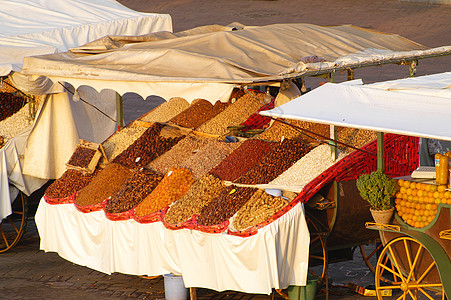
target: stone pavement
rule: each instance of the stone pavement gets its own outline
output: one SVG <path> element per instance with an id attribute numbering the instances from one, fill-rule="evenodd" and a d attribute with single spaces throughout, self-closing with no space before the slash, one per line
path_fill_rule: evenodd
<path id="1" fill-rule="evenodd" d="M 164 299 L 164 281 L 162 276 L 152 278 L 116 273 L 109 275 L 75 264 L 61 258 L 58 254 L 51 252 L 46 253 L 39 250 L 39 237 L 33 216 L 30 215 L 25 233 L 17 246 L 7 252 L 0 254 L 0 299 L 120 299 Z M 357 284 L 366 285 L 374 282 L 373 276 L 366 267 L 356 251 L 354 260 L 331 264 L 329 272 L 332 285 L 329 299 L 369 299 L 339 286 L 346 285 L 350 282 Z M 206 289 L 197 289 L 198 300 L 214 299 L 243 300 L 248 299 L 257 300 L 284 299 L 274 291 L 272 295 L 262 295 L 248 294 L 231 291 L 225 292 L 218 292 Z M 325 293 L 320 293 L 316 299 L 325 299 Z"/>

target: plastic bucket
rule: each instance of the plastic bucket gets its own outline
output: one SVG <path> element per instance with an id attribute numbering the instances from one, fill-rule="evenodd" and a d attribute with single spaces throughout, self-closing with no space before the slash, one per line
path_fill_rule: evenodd
<path id="1" fill-rule="evenodd" d="M 171 274 L 166 274 L 162 277 L 164 277 L 164 281 L 165 297 L 166 300 L 187 300 L 189 295 L 189 289 L 185 287 L 184 283 L 183 278 L 182 276 L 178 276 Z"/>
<path id="2" fill-rule="evenodd" d="M 288 299 L 291 300 L 296 300 L 300 299 L 305 300 L 314 300 L 316 295 L 317 286 L 319 279 L 317 278 L 311 277 L 313 278 L 308 277 L 306 286 L 289 286 L 288 289 Z"/>

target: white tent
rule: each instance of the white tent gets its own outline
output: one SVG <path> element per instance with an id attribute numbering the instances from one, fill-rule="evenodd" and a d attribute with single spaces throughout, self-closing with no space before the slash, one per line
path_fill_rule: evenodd
<path id="1" fill-rule="evenodd" d="M 437 74 L 364 85 L 360 80 L 338 84 L 328 83 L 308 93 L 274 109 L 259 113 L 268 116 L 316 122 L 320 123 L 392 133 L 446 140 L 451 140 L 451 72 Z"/>
<path id="2" fill-rule="evenodd" d="M 62 1 L 54 0 L 0 0 L 0 76 L 6 76 L 12 71 L 20 71 L 22 67 L 22 59 L 27 56 L 47 54 L 66 51 L 73 47 L 79 46 L 107 35 L 139 35 L 157 31 L 172 31 L 172 21 L 170 16 L 166 14 L 156 14 L 136 12 L 112 0 L 66 0 Z"/>
<path id="3" fill-rule="evenodd" d="M 134 36 L 157 31 L 172 31 L 172 21 L 170 16 L 166 14 L 153 14 L 136 12 L 112 0 L 0 0 L 0 76 L 12 75 L 21 70 L 23 59 L 28 56 L 63 52 L 73 47 L 79 46 L 107 35 L 130 35 Z M 36 140 L 35 128 L 28 128 L 8 142 L 0 151 L 0 221 L 11 213 L 10 198 L 14 198 L 17 191 L 10 194 L 9 184 L 13 184 L 24 193 L 28 195 L 40 187 L 46 181 L 38 178 L 54 178 L 62 173 L 62 169 L 42 170 L 51 176 L 37 176 L 31 172 L 28 176 L 23 174 L 23 168 L 27 159 L 24 155 L 30 132 L 32 139 Z M 72 122 L 72 110 L 82 111 L 87 109 L 79 105 L 71 107 L 66 94 L 58 94 L 58 98 L 43 105 L 49 109 L 40 112 L 38 118 L 44 118 L 51 119 L 53 123 L 46 123 L 53 128 L 52 134 L 67 136 L 71 142 L 58 145 L 58 153 L 49 152 L 44 156 L 34 157 L 40 163 L 48 159 L 52 156 L 59 160 L 66 161 L 74 150 L 79 137 L 77 131 Z M 109 129 L 110 135 L 114 129 L 114 123 Z M 54 123 L 59 117 L 61 121 L 58 125 Z M 42 147 L 45 142 L 37 138 Z"/>

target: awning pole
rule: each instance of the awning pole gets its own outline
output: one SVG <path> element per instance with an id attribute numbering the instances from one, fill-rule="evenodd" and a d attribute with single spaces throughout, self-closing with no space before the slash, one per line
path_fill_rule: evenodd
<path id="1" fill-rule="evenodd" d="M 385 173 L 385 160 L 384 141 L 384 133 L 382 132 L 377 132 L 377 166 L 378 170 L 382 170 L 383 173 Z"/>
<path id="2" fill-rule="evenodd" d="M 122 96 L 118 93 L 116 93 L 116 112 L 117 112 L 116 116 L 117 130 L 119 131 L 123 125 L 124 124 L 123 119 L 123 100 Z"/>

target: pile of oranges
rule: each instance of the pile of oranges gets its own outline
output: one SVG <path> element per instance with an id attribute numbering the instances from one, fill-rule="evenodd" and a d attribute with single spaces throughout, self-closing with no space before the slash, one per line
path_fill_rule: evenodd
<path id="1" fill-rule="evenodd" d="M 398 215 L 409 225 L 418 228 L 427 226 L 435 217 L 438 207 L 438 203 L 451 204 L 451 191 L 446 190 L 446 185 L 438 185 L 415 182 L 399 179 L 397 180 L 398 190 L 396 194 L 395 205 Z"/>

